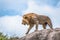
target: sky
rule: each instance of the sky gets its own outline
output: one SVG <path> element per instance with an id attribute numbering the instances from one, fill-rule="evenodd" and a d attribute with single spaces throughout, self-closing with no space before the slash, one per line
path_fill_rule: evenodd
<path id="1" fill-rule="evenodd" d="M 11 36 L 15 35 L 20 37 L 24 36 L 27 31 L 28 27 L 27 25 L 23 25 L 21 24 L 22 20 L 22 16 L 27 13 L 34 12 L 32 13 L 36 13 L 40 15 L 45 15 L 49 16 L 52 21 L 53 27 L 54 28 L 60 28 L 60 17 L 59 19 L 60 15 L 60 0 L 0 0 L 0 32 L 4 32 L 3 33 L 8 35 Z M 30 32 L 30 33 L 34 31 L 36 29 L 33 27 Z M 39 30 L 43 29 L 41 24 L 40 26 L 39 24 Z M 47 30 L 49 28 L 47 25 Z"/>

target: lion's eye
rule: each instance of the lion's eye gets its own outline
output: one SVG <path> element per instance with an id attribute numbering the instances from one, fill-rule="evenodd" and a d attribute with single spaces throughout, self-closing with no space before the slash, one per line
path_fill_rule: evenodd
<path id="1" fill-rule="evenodd" d="M 27 19 L 27 17 L 24 18 Z"/>

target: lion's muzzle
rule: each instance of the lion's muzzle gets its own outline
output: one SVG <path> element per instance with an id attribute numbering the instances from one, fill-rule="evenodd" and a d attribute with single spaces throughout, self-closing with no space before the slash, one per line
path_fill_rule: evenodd
<path id="1" fill-rule="evenodd" d="M 23 26 L 24 25 L 28 24 L 28 20 L 24 19 L 22 21 Z"/>

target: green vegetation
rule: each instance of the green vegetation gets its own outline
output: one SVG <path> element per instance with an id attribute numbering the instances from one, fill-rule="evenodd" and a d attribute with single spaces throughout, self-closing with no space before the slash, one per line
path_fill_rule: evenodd
<path id="1" fill-rule="evenodd" d="M 3 34 L 3 33 L 0 32 L 0 40 L 15 40 L 20 38 L 18 37 L 17 37 L 11 36 L 13 37 L 8 38 L 8 36 Z"/>
<path id="2" fill-rule="evenodd" d="M 0 32 L 0 40 L 8 40 L 8 39 L 7 35 L 4 35 L 4 34 Z"/>

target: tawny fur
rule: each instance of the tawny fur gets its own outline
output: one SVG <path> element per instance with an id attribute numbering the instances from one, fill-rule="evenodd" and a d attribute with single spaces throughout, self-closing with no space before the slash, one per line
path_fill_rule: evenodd
<path id="1" fill-rule="evenodd" d="M 36 13 L 30 13 L 23 15 L 23 17 L 22 24 L 27 25 L 29 25 L 28 31 L 25 33 L 28 34 L 30 30 L 31 30 L 34 25 L 36 25 L 36 30 L 35 31 L 39 30 L 38 29 L 38 24 L 41 24 L 45 30 L 46 28 L 47 23 L 52 30 L 53 28 L 52 27 L 52 23 L 50 18 L 48 16 L 35 14 Z"/>

